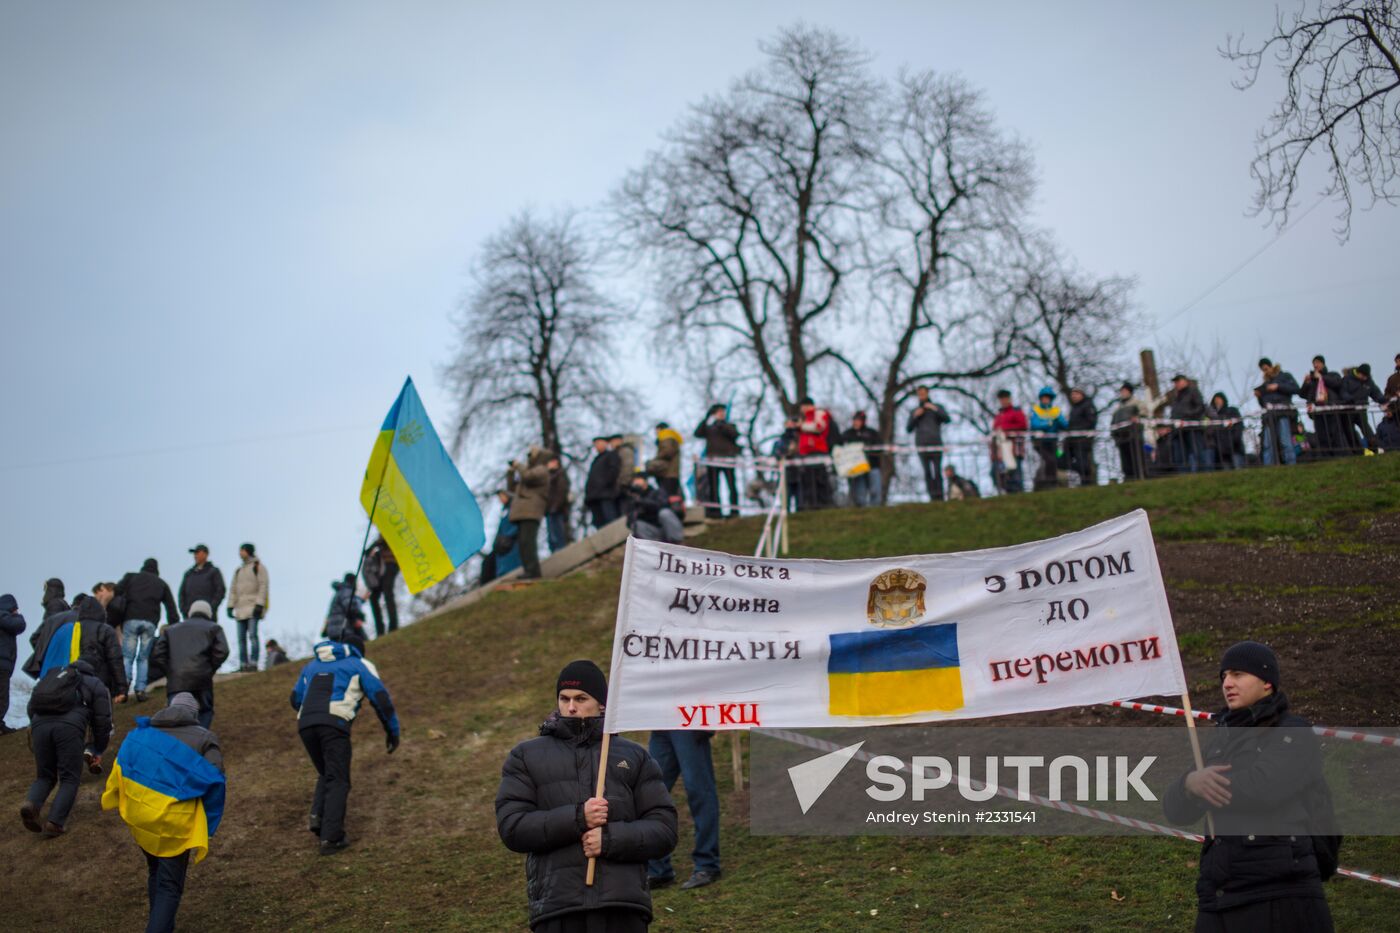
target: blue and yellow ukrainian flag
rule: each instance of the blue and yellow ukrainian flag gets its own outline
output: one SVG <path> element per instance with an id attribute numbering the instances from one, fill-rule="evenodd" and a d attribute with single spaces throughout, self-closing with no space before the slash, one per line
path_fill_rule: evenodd
<path id="1" fill-rule="evenodd" d="M 220 822 L 224 805 L 225 779 L 223 774 L 191 747 L 150 724 L 149 717 L 138 717 L 135 728 L 123 741 L 102 797 L 102 809 L 118 809 L 140 848 L 156 857 L 171 857 L 193 849 L 196 863 L 203 859 Z"/>
<path id="2" fill-rule="evenodd" d="M 81 651 L 81 622 L 74 620 L 57 628 L 50 638 L 41 665 L 39 676 L 40 679 L 50 670 L 57 667 L 64 667 L 77 661 Z"/>
<path id="3" fill-rule="evenodd" d="M 438 437 L 410 377 L 386 417 L 370 457 L 360 495 L 362 504 L 392 550 L 410 592 L 419 593 L 444 579 L 485 544 L 485 530 L 479 506 Z"/>
<path id="4" fill-rule="evenodd" d="M 898 716 L 922 712 L 955 710 L 964 706 L 957 638 L 957 624 L 921 625 L 907 629 L 831 634 L 828 666 L 829 712 L 834 716 Z"/>

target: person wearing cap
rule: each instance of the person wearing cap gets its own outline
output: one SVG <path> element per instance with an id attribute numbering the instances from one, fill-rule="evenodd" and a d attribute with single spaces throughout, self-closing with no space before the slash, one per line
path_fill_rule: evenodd
<path id="1" fill-rule="evenodd" d="M 856 411 L 852 418 L 851 426 L 839 436 L 839 445 L 860 443 L 870 468 L 865 472 L 848 478 L 849 491 L 852 505 L 858 507 L 880 505 L 883 491 L 881 461 L 882 453 L 877 449 L 883 445 L 879 432 L 868 426 L 866 411 Z"/>
<path id="2" fill-rule="evenodd" d="M 1170 437 L 1172 465 L 1179 471 L 1195 473 L 1202 469 L 1210 469 L 1211 464 L 1205 459 L 1205 428 L 1199 423 L 1206 419 L 1206 407 L 1200 391 L 1194 382 L 1184 374 L 1178 373 L 1172 379 L 1173 388 L 1170 397 L 1169 417 L 1172 421 L 1186 423 L 1173 425 Z"/>
<path id="3" fill-rule="evenodd" d="M 602 671 L 590 660 L 576 660 L 566 665 L 555 680 L 554 709 L 539 727 L 539 735 L 515 745 L 504 763 L 495 805 L 498 834 L 509 850 L 526 855 L 528 922 L 534 933 L 568 933 L 601 930 L 617 933 L 644 931 L 652 919 L 652 904 L 646 877 L 646 862 L 670 854 L 677 841 L 676 811 L 657 764 L 643 747 L 618 735 L 611 737 L 607 762 L 600 761 L 608 687 Z M 595 796 L 600 765 L 606 769 L 603 796 Z M 589 858 L 597 859 L 593 887 L 586 884 Z"/>
<path id="4" fill-rule="evenodd" d="M 158 563 L 155 558 L 147 558 L 140 571 L 128 573 L 116 584 L 116 596 L 124 600 L 125 616 L 122 634 L 122 653 L 128 681 L 137 702 L 145 702 L 149 660 L 152 650 L 162 605 L 165 609 L 167 624 L 174 624 L 181 618 L 175 599 L 168 585 L 159 575 Z"/>
<path id="5" fill-rule="evenodd" d="M 345 825 L 351 770 L 351 730 L 363 700 L 368 698 L 386 733 L 386 751 L 392 754 L 400 744 L 400 726 L 389 691 L 379 677 L 377 668 L 362 656 L 363 641 L 352 627 L 342 627 L 338 637 L 325 640 L 314 646 L 312 659 L 303 669 L 290 694 L 291 707 L 297 712 L 298 734 L 318 775 L 307 828 L 318 837 L 320 855 L 332 855 L 349 846 Z"/>
<path id="6" fill-rule="evenodd" d="M 1331 931 L 1333 927 L 1322 884 L 1335 870 L 1336 836 L 1329 850 L 1324 837 L 1310 836 L 1310 826 L 1331 821 L 1331 802 L 1323 775 L 1319 746 L 1307 720 L 1292 713 L 1282 685 L 1277 655 L 1264 644 L 1248 641 L 1231 646 L 1224 654 L 1218 671 L 1226 708 L 1215 715 L 1215 730 L 1204 753 L 1204 767 L 1189 771 L 1169 786 L 1163 798 L 1163 812 L 1174 824 L 1193 824 L 1210 814 L 1215 830 L 1203 840 L 1196 886 L 1198 909 L 1196 931 Z M 1258 832 L 1266 824 L 1270 835 Z"/>
<path id="7" fill-rule="evenodd" d="M 178 693 L 191 693 L 199 703 L 198 724 L 207 729 L 211 726 L 214 714 L 214 676 L 230 654 L 226 638 L 220 625 L 214 621 L 212 607 L 205 600 L 197 600 L 191 605 L 189 618 L 166 627 L 157 638 L 151 654 L 150 667 L 153 679 L 165 676 L 167 696 L 172 697 Z"/>
<path id="8" fill-rule="evenodd" d="M 198 724 L 199 701 L 187 691 L 172 694 L 169 706 L 149 718 L 137 717 L 135 729 L 124 738 L 101 799 L 103 810 L 117 810 L 145 857 L 148 868 L 147 890 L 149 905 L 147 933 L 170 933 L 184 892 L 191 852 L 196 863 L 204 858 L 223 816 L 226 783 L 221 749 L 216 735 Z"/>
<path id="9" fill-rule="evenodd" d="M 1347 441 L 1355 454 L 1374 447 L 1374 434 L 1366 408 L 1371 401 L 1381 405 L 1384 401 L 1384 396 L 1372 377 L 1371 366 L 1367 363 L 1362 363 L 1353 368 L 1344 369 L 1339 394 L 1341 404 L 1353 407 L 1353 411 L 1343 413 L 1346 422 L 1344 432 Z"/>
<path id="10" fill-rule="evenodd" d="M 558 454 L 552 453 L 547 463 L 548 475 L 546 491 L 545 526 L 547 544 L 551 553 L 555 553 L 563 549 L 572 540 L 572 532 L 569 517 L 569 508 L 571 500 L 571 486 L 567 470 L 563 468 L 561 459 Z"/>
<path id="11" fill-rule="evenodd" d="M 595 529 L 600 529 L 618 518 L 618 476 L 621 462 L 618 452 L 610 447 L 609 439 L 599 436 L 592 439 L 595 455 L 585 480 L 584 501 L 588 509 Z"/>
<path id="12" fill-rule="evenodd" d="M 1296 465 L 1296 450 L 1292 441 L 1293 427 L 1297 415 L 1291 400 L 1299 391 L 1297 379 L 1265 356 L 1259 360 L 1258 367 L 1264 380 L 1253 391 L 1263 412 L 1260 443 L 1261 459 L 1264 465 L 1282 464 Z"/>
<path id="13" fill-rule="evenodd" d="M 85 659 L 79 658 L 56 669 L 53 675 L 40 681 L 31 693 L 27 711 L 30 721 L 30 742 L 36 766 L 36 777 L 20 810 L 22 824 L 31 831 L 53 837 L 65 833 L 68 817 L 77 795 L 87 733 L 91 730 L 95 755 L 99 761 L 112 733 L 112 718 L 109 692 Z M 41 821 L 41 810 L 56 784 L 58 788 L 46 820 Z"/>
<path id="14" fill-rule="evenodd" d="M 1121 473 L 1124 481 L 1145 479 L 1145 462 L 1142 429 L 1140 420 L 1148 416 L 1147 406 L 1135 394 L 1136 386 L 1130 382 L 1123 382 L 1117 390 L 1117 404 L 1111 417 L 1111 433 L 1119 454 Z"/>
<path id="15" fill-rule="evenodd" d="M 216 619 L 218 609 L 226 595 L 225 581 L 220 570 L 208 560 L 209 552 L 207 545 L 201 543 L 190 549 L 195 562 L 185 573 L 179 588 L 178 603 L 182 615 L 187 617 L 194 602 L 200 600 L 207 601 Z"/>
<path id="16" fill-rule="evenodd" d="M 709 490 L 705 512 L 707 518 L 739 517 L 739 507 L 735 463 L 741 452 L 738 427 L 728 420 L 728 405 L 717 403 L 711 406 L 695 430 L 695 437 L 706 442 L 702 457 L 705 461 L 720 461 L 706 464 L 706 474 Z M 720 500 L 721 479 L 728 487 L 728 512 L 722 511 Z"/>
<path id="17" fill-rule="evenodd" d="M 257 555 L 253 543 L 245 542 L 239 548 L 241 564 L 234 573 L 229 591 L 228 616 L 236 622 L 239 650 L 240 671 L 256 671 L 259 658 L 259 624 L 266 613 L 269 597 L 268 571 Z"/>
<path id="18" fill-rule="evenodd" d="M 913 434 L 915 445 L 919 448 L 918 455 L 923 468 L 926 487 L 930 501 L 941 501 L 944 497 L 941 467 L 943 453 L 941 449 L 929 449 L 942 447 L 941 429 L 943 425 L 950 423 L 951 418 L 943 407 L 931 401 L 929 386 L 921 385 L 915 389 L 918 405 L 910 415 L 906 425 L 906 431 Z"/>

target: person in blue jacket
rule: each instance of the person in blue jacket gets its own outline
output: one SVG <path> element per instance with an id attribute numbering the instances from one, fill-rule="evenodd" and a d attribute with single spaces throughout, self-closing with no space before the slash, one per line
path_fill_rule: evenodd
<path id="1" fill-rule="evenodd" d="M 1055 405 L 1056 393 L 1050 386 L 1044 386 L 1038 392 L 1038 403 L 1032 406 L 1030 412 L 1030 429 L 1033 433 L 1033 445 L 1040 459 L 1040 465 L 1035 480 L 1035 489 L 1056 485 L 1057 480 L 1057 461 L 1058 433 L 1068 428 L 1067 419 L 1059 406 Z"/>
<path id="2" fill-rule="evenodd" d="M 400 726 L 391 698 L 374 665 L 363 657 L 360 631 L 352 626 L 341 626 L 338 639 L 322 641 L 314 647 L 314 658 L 303 670 L 290 695 L 291 706 L 297 711 L 299 735 L 318 774 L 308 827 L 320 840 L 320 855 L 331 855 L 350 845 L 344 827 L 350 783 L 351 753 L 351 728 L 364 698 L 369 700 L 385 729 L 387 753 L 393 753 L 400 743 Z"/>

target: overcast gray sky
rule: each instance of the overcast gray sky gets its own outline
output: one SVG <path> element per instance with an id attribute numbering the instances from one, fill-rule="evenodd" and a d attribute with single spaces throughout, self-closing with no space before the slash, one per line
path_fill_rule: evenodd
<path id="1" fill-rule="evenodd" d="M 449 321 L 475 247 L 522 206 L 595 205 L 689 105 L 760 61 L 756 41 L 799 19 L 853 36 L 889 75 L 902 65 L 958 72 L 985 91 L 1002 124 L 1030 141 L 1039 164 L 1038 218 L 1089 271 L 1140 276 L 1139 303 L 1165 325 L 1146 339 L 1157 344 L 1186 335 L 1227 344 L 1235 369 L 1249 375 L 1261 350 L 1300 372 L 1319 350 L 1337 367 L 1369 360 L 1383 376 L 1400 344 L 1394 323 L 1400 212 L 1388 207 L 1357 215 L 1350 243 L 1336 244 L 1331 204 L 1321 206 L 1230 281 L 1183 315 L 1178 312 L 1275 235 L 1249 217 L 1251 139 L 1272 105 L 1274 83 L 1245 94 L 1231 89 L 1234 68 L 1215 53 L 1229 31 L 1261 36 L 1274 18 L 1273 3 L 797 3 L 95 3 L 11 1 L 0 6 L 0 292 L 6 362 L 0 369 L 4 546 L 0 583 L 35 621 L 42 580 L 59 574 L 74 592 L 156 556 L 174 586 L 197 540 L 230 575 L 240 540 L 254 540 L 272 573 L 271 635 L 318 628 L 333 578 L 353 566 L 364 522 L 356 497 L 374 432 L 407 373 L 441 427 L 451 412 L 436 376 L 455 339 Z M 699 402 L 634 368 L 654 416 L 696 419 Z"/>

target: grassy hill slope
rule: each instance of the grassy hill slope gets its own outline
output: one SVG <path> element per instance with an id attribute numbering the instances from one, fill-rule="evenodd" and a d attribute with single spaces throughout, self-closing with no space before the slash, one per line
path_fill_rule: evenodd
<path id="1" fill-rule="evenodd" d="M 229 764 L 228 812 L 208 860 L 192 869 L 180 920 L 183 930 L 524 929 L 523 858 L 506 851 L 495 835 L 492 803 L 503 757 L 551 709 L 554 674 L 570 658 L 609 656 L 620 569 L 615 559 L 571 577 L 489 597 L 461 611 L 417 624 L 371 646 L 371 655 L 394 694 L 404 726 L 404 745 L 389 757 L 370 711 L 357 726 L 349 827 L 353 849 L 322 859 L 304 828 L 314 774 L 299 742 L 287 697 L 299 663 L 220 685 L 215 723 Z M 1214 665 L 1222 647 L 1247 636 L 1270 642 L 1279 650 L 1290 695 L 1306 716 L 1335 725 L 1400 725 L 1394 674 L 1400 618 L 1400 456 L 1285 469 L 1191 477 L 1134 486 L 1071 490 L 976 502 L 798 515 L 792 524 L 792 556 L 844 557 L 958 550 L 1010 544 L 1070 531 L 1139 506 L 1150 511 L 1194 697 L 1211 707 L 1218 697 Z M 715 740 L 723 811 L 723 882 L 698 892 L 658 891 L 654 930 L 838 930 L 860 923 L 876 928 L 1115 930 L 1190 929 L 1196 846 L 1167 839 L 1030 838 L 751 838 L 747 832 L 747 798 L 733 791 L 724 737 Z M 23 733 L 0 739 L 0 792 L 12 811 L 0 834 L 0 857 L 9 868 L 0 887 L 6 929 L 138 929 L 145 921 L 145 862 L 117 817 L 99 812 L 100 779 L 85 776 L 67 837 L 47 842 L 23 830 L 15 814 L 33 772 Z M 1339 929 L 1395 929 L 1400 895 L 1375 885 L 1341 880 L 1328 886 Z M 1400 841 L 1353 838 L 1345 847 L 1343 864 L 1400 875 Z M 747 520 L 716 528 L 697 543 L 720 550 L 751 553 L 759 528 Z M 1059 722 L 1141 724 L 1146 715 L 1098 707 L 1054 714 Z M 118 735 L 158 701 L 119 708 Z M 689 819 L 683 813 L 677 870 L 689 869 Z"/>

